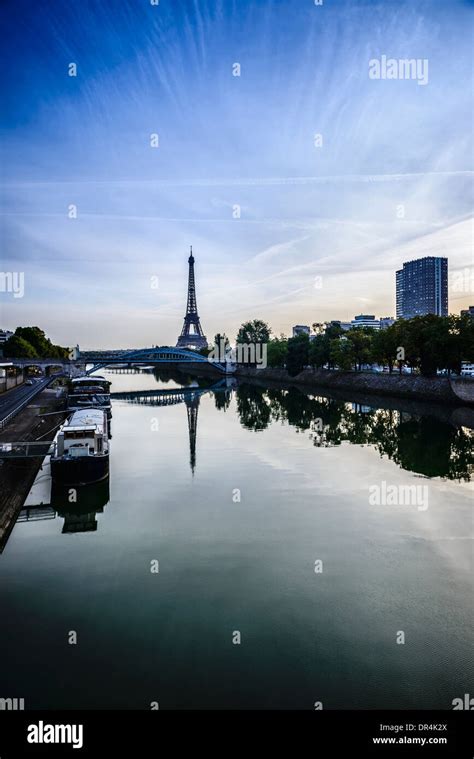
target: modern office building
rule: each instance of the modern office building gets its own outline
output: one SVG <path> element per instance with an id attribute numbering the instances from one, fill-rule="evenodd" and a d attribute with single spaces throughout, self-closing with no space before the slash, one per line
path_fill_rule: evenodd
<path id="1" fill-rule="evenodd" d="M 448 258 L 430 256 L 404 263 L 402 269 L 396 272 L 396 314 L 397 318 L 409 319 L 419 315 L 434 314 L 441 316 L 448 316 Z"/>
<path id="2" fill-rule="evenodd" d="M 292 329 L 292 336 L 294 337 L 303 334 L 310 335 L 310 327 L 306 325 L 295 325 Z"/>
<path id="3" fill-rule="evenodd" d="M 380 329 L 385 329 L 391 326 L 395 323 L 395 319 L 392 317 L 381 317 L 380 320 Z"/>
<path id="4" fill-rule="evenodd" d="M 375 319 L 375 315 L 360 314 L 356 316 L 351 322 L 351 328 L 358 328 L 367 327 L 375 329 L 380 329 L 380 321 Z"/>
<path id="5" fill-rule="evenodd" d="M 364 314 L 358 314 L 351 322 L 346 322 L 338 320 L 333 320 L 329 322 L 329 326 L 339 326 L 345 332 L 354 328 L 361 328 L 366 327 L 378 330 L 381 329 L 385 329 L 395 323 L 395 319 L 392 317 L 383 317 L 377 320 L 374 315 Z"/>
<path id="6" fill-rule="evenodd" d="M 0 329 L 0 344 L 2 344 L 6 342 L 14 333 L 11 331 Z"/>
<path id="7" fill-rule="evenodd" d="M 347 331 L 352 328 L 352 323 L 338 320 L 332 320 L 329 322 L 329 326 L 339 326 L 343 331 Z"/>
<path id="8" fill-rule="evenodd" d="M 469 306 L 469 308 L 467 309 L 461 310 L 460 315 L 463 316 L 468 316 L 472 319 L 474 319 L 474 306 Z"/>

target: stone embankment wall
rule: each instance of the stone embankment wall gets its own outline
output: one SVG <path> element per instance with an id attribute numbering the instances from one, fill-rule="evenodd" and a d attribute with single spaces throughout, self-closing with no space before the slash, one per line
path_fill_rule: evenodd
<path id="1" fill-rule="evenodd" d="M 349 372 L 306 369 L 292 378 L 285 369 L 260 369 L 239 367 L 235 376 L 253 378 L 263 381 L 268 380 L 289 384 L 303 386 L 307 389 L 345 390 L 418 400 L 463 405 L 474 405 L 474 380 L 460 378 L 452 379 L 446 376 L 441 376 L 430 378 L 414 375 L 393 373 Z"/>

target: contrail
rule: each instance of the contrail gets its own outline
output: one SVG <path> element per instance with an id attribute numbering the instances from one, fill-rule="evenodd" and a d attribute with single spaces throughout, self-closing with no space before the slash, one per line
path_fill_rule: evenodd
<path id="1" fill-rule="evenodd" d="M 423 178 L 428 177 L 472 177 L 474 173 L 472 170 L 405 173 L 389 174 L 357 174 L 289 177 L 270 177 L 187 179 L 154 179 L 130 180 L 126 179 L 48 180 L 13 182 L 4 182 L 4 187 L 17 188 L 58 185 L 96 185 L 135 186 L 140 185 L 160 187 L 213 187 L 236 186 L 299 186 L 332 183 L 357 182 L 362 183 L 379 183 Z"/>

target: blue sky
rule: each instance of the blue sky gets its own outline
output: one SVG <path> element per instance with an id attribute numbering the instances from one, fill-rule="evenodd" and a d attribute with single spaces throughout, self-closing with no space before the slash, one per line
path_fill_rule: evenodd
<path id="1" fill-rule="evenodd" d="M 196 257 L 197 296 L 202 325 L 209 339 L 219 330 L 233 337 L 244 318 L 267 319 L 275 333 L 289 332 L 293 324 L 352 317 L 362 311 L 382 316 L 394 314 L 395 268 L 420 255 L 447 255 L 457 284 L 449 289 L 451 313 L 474 303 L 472 278 L 472 110 L 471 39 L 474 4 L 465 0 L 398 1 L 326 0 L 319 7 L 311 0 L 162 0 L 154 7 L 149 0 L 83 0 L 79 2 L 8 0 L 2 4 L 4 90 L 2 129 L 4 187 L 2 201 L 2 270 L 25 272 L 24 298 L 1 292 L 2 327 L 30 324 L 42 326 L 55 342 L 89 348 L 174 344 L 181 328 L 186 300 L 187 255 L 191 243 Z M 428 59 L 428 84 L 411 79 L 373 80 L 368 76 L 369 60 L 382 57 Z M 77 77 L 68 76 L 69 63 L 77 64 Z M 70 205 L 77 206 L 77 219 L 67 216 Z M 159 147 L 150 147 L 151 134 L 158 134 Z M 315 146 L 315 134 L 322 135 L 322 146 Z M 235 62 L 240 64 L 240 76 L 233 76 Z"/>

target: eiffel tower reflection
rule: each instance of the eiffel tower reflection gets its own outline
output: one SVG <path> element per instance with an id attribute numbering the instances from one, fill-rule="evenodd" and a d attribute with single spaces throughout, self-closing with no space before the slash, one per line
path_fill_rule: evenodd
<path id="1" fill-rule="evenodd" d="M 120 400 L 135 404 L 157 406 L 168 406 L 182 403 L 186 405 L 189 439 L 189 458 L 190 466 L 193 476 L 196 467 L 197 423 L 200 400 L 201 396 L 208 393 L 214 393 L 217 389 L 227 404 L 228 403 L 235 383 L 232 378 L 220 379 L 220 380 L 210 387 L 179 387 L 171 389 L 158 388 L 154 390 L 131 391 L 111 393 L 112 400 Z"/>
<path id="2" fill-rule="evenodd" d="M 197 427 L 198 413 L 200 401 L 200 394 L 192 394 L 191 396 L 187 396 L 184 401 L 187 409 L 188 429 L 189 435 L 190 465 L 193 476 L 195 471 L 196 461 L 196 443 Z"/>

